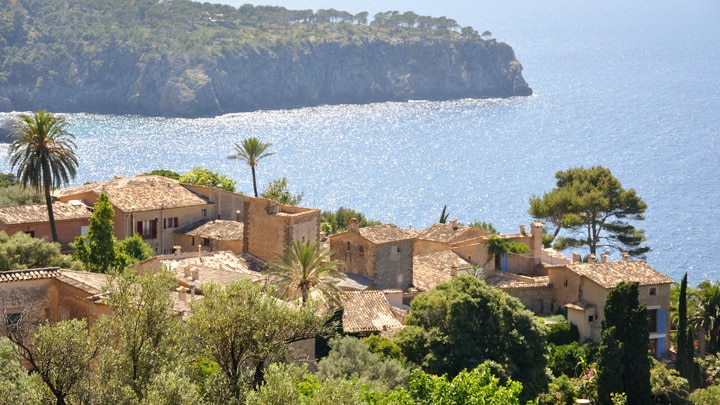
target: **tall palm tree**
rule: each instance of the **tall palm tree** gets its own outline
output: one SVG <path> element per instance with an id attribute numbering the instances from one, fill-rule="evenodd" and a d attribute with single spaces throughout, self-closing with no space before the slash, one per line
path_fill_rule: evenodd
<path id="1" fill-rule="evenodd" d="M 317 242 L 305 242 L 297 241 L 285 248 L 285 254 L 277 261 L 270 264 L 270 273 L 275 276 L 281 294 L 291 300 L 301 298 L 303 306 L 308 302 L 311 290 L 316 290 L 328 301 L 336 304 L 340 303 L 342 291 L 336 284 L 345 278 L 345 275 L 336 269 L 341 262 L 329 260 L 329 253 L 321 248 Z"/>
<path id="2" fill-rule="evenodd" d="M 229 156 L 227 158 L 243 160 L 251 167 L 254 191 L 255 198 L 258 194 L 255 168 L 261 159 L 274 154 L 274 152 L 267 152 L 268 148 L 273 144 L 260 141 L 260 140 L 255 137 L 245 138 L 241 143 L 235 145 L 235 154 Z"/>
<path id="3" fill-rule="evenodd" d="M 25 187 L 29 186 L 39 191 L 44 191 L 53 241 L 57 241 L 57 233 L 52 206 L 51 189 L 67 184 L 69 180 L 75 178 L 78 160 L 74 150 L 76 146 L 73 140 L 75 136 L 66 130 L 67 122 L 64 117 L 40 110 L 32 114 L 19 114 L 18 123 L 14 125 L 15 131 L 8 136 L 14 139 L 10 145 L 8 152 L 11 170 L 16 170 L 16 176 L 19 182 Z"/>

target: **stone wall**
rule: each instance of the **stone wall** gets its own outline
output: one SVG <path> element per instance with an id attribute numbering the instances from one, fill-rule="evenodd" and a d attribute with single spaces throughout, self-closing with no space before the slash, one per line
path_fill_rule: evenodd
<path id="1" fill-rule="evenodd" d="M 375 289 L 398 289 L 404 291 L 408 289 L 412 284 L 413 276 L 413 240 L 403 240 L 400 241 L 384 243 L 375 247 L 374 257 L 375 265 Z"/>

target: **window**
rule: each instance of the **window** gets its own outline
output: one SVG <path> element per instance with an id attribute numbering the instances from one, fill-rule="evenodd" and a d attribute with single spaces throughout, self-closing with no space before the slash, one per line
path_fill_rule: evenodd
<path id="1" fill-rule="evenodd" d="M 201 216 L 203 217 L 207 217 L 207 209 L 201 209 Z"/>
<path id="2" fill-rule="evenodd" d="M 401 251 L 400 247 L 398 245 L 395 250 L 396 250 L 396 253 L 400 253 Z"/>
<path id="3" fill-rule="evenodd" d="M 195 246 L 195 238 L 193 237 L 191 237 L 190 242 L 190 246 Z"/>
<path id="4" fill-rule="evenodd" d="M 208 238 L 203 238 L 203 246 L 208 247 L 210 247 L 211 243 L 210 239 Z"/>
<path id="5" fill-rule="evenodd" d="M 654 296 L 657 294 L 656 288 L 655 287 L 651 287 L 649 290 L 649 295 Z"/>
<path id="6" fill-rule="evenodd" d="M 649 333 L 653 333 L 658 331 L 658 310 L 656 309 L 649 309 L 647 310 L 648 316 L 648 329 Z"/>
<path id="7" fill-rule="evenodd" d="M 143 239 L 157 239 L 157 229 L 158 219 L 152 220 L 145 220 L 137 222 L 137 234 L 142 235 Z"/>
<path id="8" fill-rule="evenodd" d="M 13 312 L 11 313 L 6 313 L 6 324 L 8 328 L 8 329 L 12 329 L 16 330 L 19 329 L 21 320 L 22 317 L 20 312 Z"/>
<path id="9" fill-rule="evenodd" d="M 178 222 L 178 217 L 171 217 L 169 218 L 164 218 L 163 221 L 163 227 L 164 229 L 169 228 L 177 228 L 178 226 L 179 220 Z"/>
<path id="10" fill-rule="evenodd" d="M 25 231 L 25 233 L 29 235 L 31 237 L 35 237 L 35 231 Z"/>
<path id="11" fill-rule="evenodd" d="M 589 315 L 591 316 L 588 316 L 588 322 L 591 322 L 589 323 L 593 322 L 594 318 L 593 315 Z"/>
<path id="12" fill-rule="evenodd" d="M 358 250 L 359 255 L 362 256 L 364 255 L 364 247 L 360 246 Z"/>
<path id="13" fill-rule="evenodd" d="M 564 281 L 564 287 L 567 287 L 568 285 L 568 281 L 566 278 Z"/>

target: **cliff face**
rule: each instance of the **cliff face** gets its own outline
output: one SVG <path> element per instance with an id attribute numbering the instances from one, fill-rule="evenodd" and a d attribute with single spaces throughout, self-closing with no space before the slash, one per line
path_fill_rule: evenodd
<path id="1" fill-rule="evenodd" d="M 457 40 L 430 39 L 407 41 L 379 39 L 350 44 L 338 42 L 305 43 L 299 46 L 269 49 L 245 48 L 230 54 L 222 53 L 209 57 L 194 57 L 168 54 L 155 58 L 143 53 L 107 47 L 92 61 L 83 61 L 80 57 L 58 66 L 50 73 L 25 75 L 22 81 L 4 83 L 0 88 L 0 111 L 23 111 L 43 109 L 55 112 L 126 113 L 167 116 L 206 116 L 233 112 L 345 103 L 365 103 L 416 99 L 443 100 L 466 98 L 492 98 L 530 95 L 532 91 L 521 75 L 522 66 L 516 59 L 511 47 L 504 43 L 476 38 Z"/>

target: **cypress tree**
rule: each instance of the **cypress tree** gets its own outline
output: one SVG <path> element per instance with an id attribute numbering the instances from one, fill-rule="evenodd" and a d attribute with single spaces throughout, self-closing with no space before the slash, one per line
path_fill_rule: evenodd
<path id="1" fill-rule="evenodd" d="M 613 367 L 603 367 L 606 362 L 599 362 L 598 393 L 600 402 L 604 404 L 611 404 L 610 393 L 623 392 L 627 394 L 629 404 L 647 404 L 653 402 L 650 380 L 651 361 L 649 354 L 648 312 L 645 306 L 639 303 L 638 283 L 632 283 L 621 283 L 610 291 L 607 297 L 605 305 L 605 318 L 602 323 L 603 331 L 600 349 L 599 357 L 613 364 Z M 617 360 L 623 364 L 621 368 L 617 366 Z M 620 378 L 612 375 L 619 372 Z M 615 357 L 614 362 L 608 359 Z"/>

